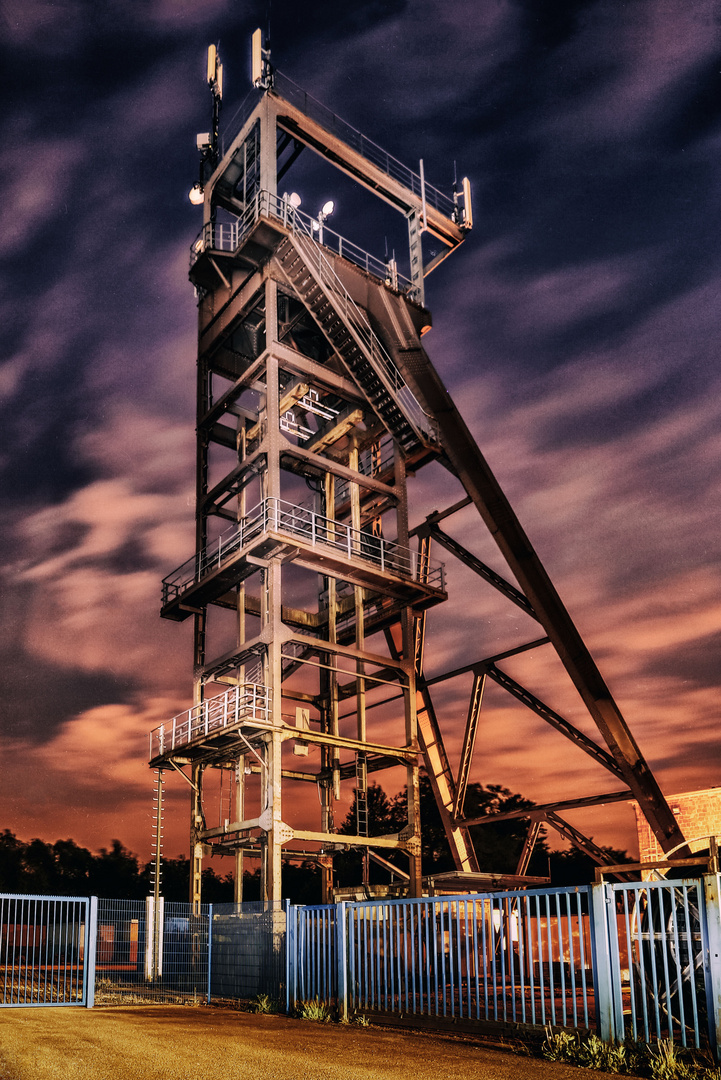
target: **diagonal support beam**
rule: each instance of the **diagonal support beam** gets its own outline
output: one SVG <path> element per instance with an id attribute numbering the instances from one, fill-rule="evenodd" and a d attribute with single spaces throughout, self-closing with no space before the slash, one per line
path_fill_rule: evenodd
<path id="1" fill-rule="evenodd" d="M 464 826 L 453 824 L 452 812 L 455 801 L 455 783 L 430 693 L 421 675 L 416 675 L 416 706 L 418 739 L 427 773 L 454 861 L 457 870 L 467 872 L 479 872 L 479 866 L 468 831 Z M 385 635 L 392 658 L 400 659 L 400 625 L 396 624 L 385 631 Z M 422 654 L 419 665 L 422 671 Z"/>
<path id="2" fill-rule="evenodd" d="M 429 524 L 427 527 L 431 536 L 446 549 L 520 608 L 533 618 L 537 618 L 530 602 L 521 591 L 447 534 L 437 524 Z"/>
<path id="3" fill-rule="evenodd" d="M 600 794 L 545 804 L 535 805 L 516 810 L 484 815 L 478 818 L 464 819 L 463 824 L 468 827 L 491 824 L 495 822 L 523 818 L 534 819 L 545 819 L 548 812 L 563 810 L 584 808 L 614 802 L 629 801 L 629 790 Z"/>
<path id="4" fill-rule="evenodd" d="M 479 866 L 468 831 L 464 826 L 454 825 L 451 817 L 455 799 L 455 785 L 429 689 L 422 682 L 417 691 L 417 715 L 419 740 L 426 768 L 457 870 L 468 872 L 479 872 Z"/>
<path id="5" fill-rule="evenodd" d="M 626 779 L 621 768 L 613 757 L 580 731 L 506 673 L 491 663 L 485 668 L 488 676 L 571 741 L 609 771 L 622 780 Z"/>
<path id="6" fill-rule="evenodd" d="M 534 848 L 542 827 L 542 820 L 531 820 L 526 838 L 519 859 L 515 873 L 520 876 L 525 874 L 530 863 Z"/>
<path id="7" fill-rule="evenodd" d="M 599 730 L 624 779 L 638 802 L 664 853 L 678 846 L 681 857 L 690 855 L 683 833 L 609 689 L 502 489 L 424 350 L 419 347 L 397 351 L 397 362 L 404 376 L 417 392 L 423 407 L 437 422 L 440 441 L 451 469 L 458 477 L 504 557 L 508 566 L 549 638 Z"/>
<path id="8" fill-rule="evenodd" d="M 454 805 L 452 815 L 454 819 L 462 817 L 465 797 L 480 716 L 484 691 L 487 677 L 485 671 L 480 670 L 475 672 L 470 698 L 459 768 Z"/>

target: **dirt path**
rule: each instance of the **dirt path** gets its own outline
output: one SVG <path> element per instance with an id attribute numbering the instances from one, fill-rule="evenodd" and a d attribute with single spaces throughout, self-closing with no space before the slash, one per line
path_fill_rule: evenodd
<path id="1" fill-rule="evenodd" d="M 461 1041 L 375 1027 L 365 1028 L 315 1023 L 279 1016 L 253 1015 L 229 1009 L 174 1007 L 4 1009 L 0 1014 L 0 1080 L 398 1080 L 406 1077 L 410 1080 L 580 1080 L 585 1074 L 569 1066 L 553 1064 L 488 1049 Z"/>

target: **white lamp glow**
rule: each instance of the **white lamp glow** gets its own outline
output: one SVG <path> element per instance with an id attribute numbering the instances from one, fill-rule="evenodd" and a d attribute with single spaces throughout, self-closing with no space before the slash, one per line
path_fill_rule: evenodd
<path id="1" fill-rule="evenodd" d="M 192 205 L 201 205 L 204 200 L 204 190 L 200 183 L 196 183 L 191 189 L 188 196 Z"/>

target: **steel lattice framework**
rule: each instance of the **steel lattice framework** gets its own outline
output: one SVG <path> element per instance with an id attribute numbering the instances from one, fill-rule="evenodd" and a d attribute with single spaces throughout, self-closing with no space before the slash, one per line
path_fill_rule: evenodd
<path id="1" fill-rule="evenodd" d="M 629 798 L 637 799 L 664 851 L 683 843 L 679 827 L 598 669 L 495 477 L 420 342 L 431 320 L 424 306 L 423 277 L 465 239 L 471 224 L 468 185 L 461 196 L 445 196 L 408 169 L 277 74 L 249 101 L 225 153 L 212 155 L 203 186 L 204 224 L 191 250 L 191 276 L 198 298 L 196 553 L 163 581 L 162 617 L 194 621 L 194 705 L 151 733 L 151 767 L 181 771 L 191 786 L 192 900 L 199 905 L 203 853 L 210 847 L 236 854 L 236 896 L 241 897 L 243 854 L 261 856 L 263 896 L 279 900 L 282 856 L 303 850 L 324 868 L 324 897 L 331 897 L 333 853 L 349 843 L 369 855 L 393 870 L 382 853 L 400 849 L 408 858 L 408 872 L 394 870 L 410 896 L 422 894 L 418 784 L 420 760 L 430 778 L 457 869 L 478 885 L 488 869 L 478 865 L 468 828 L 493 819 L 464 818 L 464 805 L 486 682 L 490 679 L 612 774 L 616 789 L 603 795 L 551 802 L 518 814 L 530 818 L 529 836 L 517 872 L 523 876 L 542 822 L 547 822 L 602 862 L 604 853 L 558 815 L 560 810 Z M 430 679 L 424 676 L 426 611 L 447 598 L 445 568 L 431 556 L 431 542 L 466 566 L 538 625 L 534 636 L 509 650 Z M 305 147 L 312 150 L 408 218 L 409 271 L 404 277 L 393 260 L 378 261 L 278 194 L 278 183 Z M 596 742 L 499 667 L 512 656 L 541 648 L 555 651 L 596 727 Z M 458 478 L 466 497 L 409 533 L 406 474 L 438 460 Z M 407 825 L 399 834 L 368 837 L 368 773 L 398 766 L 405 768 L 408 797 Z M 474 675 L 459 766 L 452 771 L 430 687 L 467 671 Z M 457 542 L 440 523 L 472 503 L 499 548 L 515 585 Z M 233 795 L 227 816 L 216 827 L 207 822 L 203 799 L 204 777 L 213 769 L 226 772 Z M 287 823 L 291 784 L 318 789 L 321 823 Z M 344 784 L 355 789 L 357 835 L 339 837 L 333 812 Z M 422 234 L 430 233 L 444 250 L 424 266 Z"/>

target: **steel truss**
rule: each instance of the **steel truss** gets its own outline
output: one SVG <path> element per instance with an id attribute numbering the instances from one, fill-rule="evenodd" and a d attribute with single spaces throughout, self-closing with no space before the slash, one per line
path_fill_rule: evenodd
<path id="1" fill-rule="evenodd" d="M 323 871 L 324 899 L 332 897 L 332 856 L 348 844 L 364 852 L 364 884 L 368 884 L 369 858 L 394 871 L 411 897 L 421 895 L 419 758 L 431 781 L 458 871 L 480 872 L 463 809 L 485 690 L 489 678 L 589 755 L 626 788 L 598 799 L 637 798 L 664 850 L 683 842 L 678 826 L 626 724 L 542 565 L 420 343 L 431 319 L 423 306 L 423 277 L 442 257 L 423 267 L 422 234 L 428 232 L 450 252 L 465 238 L 471 210 L 426 188 L 423 176 L 401 171 L 371 143 L 364 144 L 293 93 L 289 101 L 270 86 L 249 114 L 205 186 L 204 225 L 191 251 L 191 277 L 199 297 L 195 554 L 163 580 L 162 617 L 194 622 L 194 699 L 192 709 L 151 733 L 151 767 L 181 771 L 191 786 L 192 901 L 199 911 L 203 856 L 212 849 L 235 855 L 236 899 L 242 896 L 243 855 L 260 856 L 263 897 L 280 900 L 281 859 L 313 853 Z M 428 680 L 423 665 L 427 610 L 447 598 L 443 568 L 430 557 L 433 540 L 540 625 L 535 640 Z M 409 275 L 374 260 L 279 195 L 276 184 L 306 145 L 409 218 Z M 499 667 L 505 659 L 544 644 L 556 650 L 604 741 L 590 739 Z M 418 548 L 410 547 L 406 475 L 438 460 L 459 478 L 467 497 L 414 530 Z M 459 768 L 453 773 L 431 695 L 431 685 L 472 669 L 473 683 Z M 407 825 L 397 835 L 368 836 L 368 774 L 401 766 L 408 791 Z M 499 575 L 440 528 L 440 522 L 471 502 L 499 546 L 517 586 Z M 565 801 L 535 809 L 518 872 L 524 874 L 542 818 L 582 845 L 585 839 L 557 816 Z M 213 771 L 228 783 L 217 825 L 208 819 L 204 794 Z M 356 834 L 337 833 L 336 805 L 350 790 L 356 795 Z M 317 788 L 321 822 L 309 825 L 311 800 L 292 795 L 304 783 Z M 383 856 L 403 852 L 407 870 Z"/>

